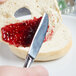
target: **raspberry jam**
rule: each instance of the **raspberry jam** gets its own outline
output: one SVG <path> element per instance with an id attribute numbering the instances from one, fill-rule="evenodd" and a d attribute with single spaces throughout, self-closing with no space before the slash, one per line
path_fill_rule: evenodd
<path id="1" fill-rule="evenodd" d="M 21 47 L 26 47 L 30 46 L 31 43 L 35 33 L 37 29 L 42 18 L 42 17 L 38 18 L 34 18 L 33 20 L 28 20 L 18 23 L 7 25 L 5 27 L 1 28 L 2 38 L 5 42 L 7 42 L 12 45 L 15 45 L 16 47 L 23 46 Z"/>

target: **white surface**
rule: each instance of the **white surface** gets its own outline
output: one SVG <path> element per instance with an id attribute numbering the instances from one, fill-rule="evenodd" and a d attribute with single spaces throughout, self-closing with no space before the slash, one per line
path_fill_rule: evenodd
<path id="1" fill-rule="evenodd" d="M 36 62 L 32 64 L 35 65 L 42 65 L 48 69 L 50 76 L 76 76 L 76 18 L 71 16 L 63 16 L 63 21 L 66 26 L 69 26 L 67 27 L 71 30 L 72 34 L 73 41 L 73 45 L 71 49 L 67 55 L 60 59 L 54 61 L 46 62 Z M 17 57 L 13 54 L 12 54 L 7 46 L 8 45 L 5 45 L 1 43 L 0 44 L 0 65 L 9 65 L 23 67 L 24 61 L 25 60 L 22 60 Z"/>

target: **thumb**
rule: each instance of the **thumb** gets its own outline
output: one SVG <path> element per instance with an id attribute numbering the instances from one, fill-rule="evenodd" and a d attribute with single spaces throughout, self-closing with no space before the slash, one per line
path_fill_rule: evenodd
<path id="1" fill-rule="evenodd" d="M 1 66 L 0 69 L 0 76 L 48 76 L 48 72 L 45 68 L 41 66 L 37 66 L 29 68 L 21 68 L 9 66 Z"/>

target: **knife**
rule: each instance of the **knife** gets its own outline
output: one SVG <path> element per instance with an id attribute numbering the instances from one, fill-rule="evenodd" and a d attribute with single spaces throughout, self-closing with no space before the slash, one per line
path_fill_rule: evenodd
<path id="1" fill-rule="evenodd" d="M 31 44 L 30 49 L 26 57 L 24 67 L 29 68 L 27 67 L 31 67 L 30 66 L 34 61 L 40 49 L 45 37 L 47 30 L 49 21 L 48 16 L 45 12 L 44 14 L 38 28 L 35 34 Z"/>

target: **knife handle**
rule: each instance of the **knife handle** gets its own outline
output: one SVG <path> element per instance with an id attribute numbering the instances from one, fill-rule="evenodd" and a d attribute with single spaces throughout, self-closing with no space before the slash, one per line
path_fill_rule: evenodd
<path id="1" fill-rule="evenodd" d="M 33 57 L 28 54 L 26 57 L 26 58 L 24 66 L 25 68 L 29 68 L 32 63 L 33 63 L 34 59 Z"/>

